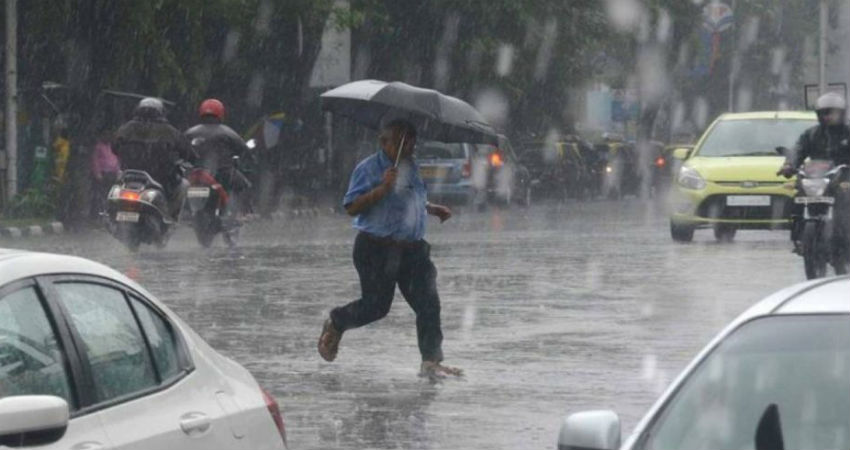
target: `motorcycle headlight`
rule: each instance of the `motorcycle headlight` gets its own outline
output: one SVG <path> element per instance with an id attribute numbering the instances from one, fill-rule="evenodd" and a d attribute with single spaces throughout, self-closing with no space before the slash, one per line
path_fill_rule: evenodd
<path id="1" fill-rule="evenodd" d="M 821 196 L 824 194 L 828 185 L 828 179 L 803 179 L 801 181 L 802 189 L 806 196 L 816 197 Z"/>
<path id="2" fill-rule="evenodd" d="M 682 167 L 679 173 L 677 180 L 679 185 L 685 188 L 695 190 L 700 190 L 706 188 L 706 182 L 704 179 L 696 170 L 689 167 Z"/>
<path id="3" fill-rule="evenodd" d="M 153 202 L 156 197 L 157 192 L 153 190 L 148 190 L 144 192 L 143 192 L 141 196 L 141 200 L 148 203 L 153 203 Z"/>
<path id="4" fill-rule="evenodd" d="M 119 186 L 115 185 L 110 190 L 108 195 L 108 199 L 110 200 L 114 200 L 119 198 L 121 189 Z"/>

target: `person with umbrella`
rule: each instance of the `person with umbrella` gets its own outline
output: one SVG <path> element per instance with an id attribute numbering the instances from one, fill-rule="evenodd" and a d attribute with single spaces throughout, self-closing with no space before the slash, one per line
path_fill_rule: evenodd
<path id="1" fill-rule="evenodd" d="M 396 119 L 389 122 L 382 128 L 379 138 L 381 149 L 358 164 L 351 177 L 348 191 L 342 203 L 349 215 L 354 216 L 354 228 L 359 231 L 355 240 L 353 258 L 361 283 L 362 298 L 332 310 L 323 327 L 318 346 L 321 357 L 330 362 L 336 358 L 342 335 L 345 331 L 367 325 L 384 317 L 389 311 L 397 286 L 415 313 L 419 348 L 422 358 L 420 375 L 429 377 L 460 376 L 461 370 L 442 365 L 442 334 L 440 320 L 440 301 L 436 284 L 437 271 L 430 257 L 430 245 L 424 239 L 427 214 L 436 215 L 443 223 L 453 215 L 448 207 L 428 203 L 425 185 L 419 176 L 413 155 L 416 141 L 416 129 L 409 121 Z"/>

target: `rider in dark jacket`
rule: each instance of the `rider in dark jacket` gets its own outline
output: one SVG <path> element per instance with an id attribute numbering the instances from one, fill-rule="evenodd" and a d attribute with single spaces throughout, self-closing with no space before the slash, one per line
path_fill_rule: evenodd
<path id="1" fill-rule="evenodd" d="M 817 98 L 816 111 L 819 124 L 803 132 L 791 153 L 786 157 L 786 161 L 778 173 L 788 178 L 793 177 L 807 158 L 825 160 L 830 160 L 835 164 L 850 164 L 850 128 L 847 124 L 846 117 L 846 101 L 842 95 L 833 92 L 829 92 Z M 801 223 L 800 218 L 802 207 L 796 205 L 792 215 L 791 238 L 795 245 L 795 251 L 800 252 L 800 245 Z"/>
<path id="2" fill-rule="evenodd" d="M 198 157 L 197 165 L 210 171 L 220 183 L 238 193 L 249 189 L 251 185 L 250 181 L 234 166 L 234 156 L 242 158 L 247 153 L 248 149 L 243 139 L 233 130 L 222 123 L 225 115 L 224 105 L 218 99 L 207 99 L 200 104 L 199 111 L 201 123 L 191 128 L 185 132 L 185 136 L 192 146 Z"/>
<path id="3" fill-rule="evenodd" d="M 122 170 L 132 169 L 145 171 L 156 181 L 162 185 L 169 200 L 172 215 L 179 211 L 182 199 L 180 195 L 183 180 L 178 170 L 178 163 L 182 160 L 187 161 L 192 159 L 192 149 L 182 134 L 167 122 L 162 101 L 155 98 L 146 98 L 140 101 L 134 112 L 134 117 L 118 129 L 115 135 L 113 148 L 120 161 Z"/>

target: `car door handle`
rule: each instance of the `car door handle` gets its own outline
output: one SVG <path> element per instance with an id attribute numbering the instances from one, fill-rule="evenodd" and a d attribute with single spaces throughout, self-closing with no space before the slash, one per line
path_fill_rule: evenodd
<path id="1" fill-rule="evenodd" d="M 205 433 L 211 426 L 211 421 L 206 414 L 199 412 L 191 412 L 181 416 L 180 427 L 184 433 L 190 436 L 194 436 Z"/>
<path id="2" fill-rule="evenodd" d="M 71 447 L 71 450 L 100 450 L 104 448 L 103 444 L 97 442 L 91 441 L 87 441 L 76 444 Z"/>

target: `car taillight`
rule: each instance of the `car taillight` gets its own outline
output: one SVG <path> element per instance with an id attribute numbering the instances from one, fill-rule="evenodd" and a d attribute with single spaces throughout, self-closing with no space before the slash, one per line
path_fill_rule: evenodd
<path id="1" fill-rule="evenodd" d="M 497 151 L 490 154 L 490 163 L 492 167 L 500 167 L 504 165 L 504 161 L 500 152 Z"/>
<path id="2" fill-rule="evenodd" d="M 141 194 L 139 192 L 127 190 L 123 190 L 120 194 L 120 198 L 123 200 L 134 201 L 138 201 L 140 200 L 140 196 Z"/>
<path id="3" fill-rule="evenodd" d="M 666 166 L 666 161 L 664 157 L 660 156 L 655 160 L 655 164 L 658 168 L 662 168 Z"/>
<path id="4" fill-rule="evenodd" d="M 265 390 L 261 389 L 265 402 L 267 408 L 272 417 L 273 420 L 286 447 L 286 438 L 285 423 L 278 404 L 274 397 Z"/>
<path id="5" fill-rule="evenodd" d="M 471 163 L 468 159 L 464 164 L 462 168 L 462 177 L 467 178 L 471 176 Z"/>

